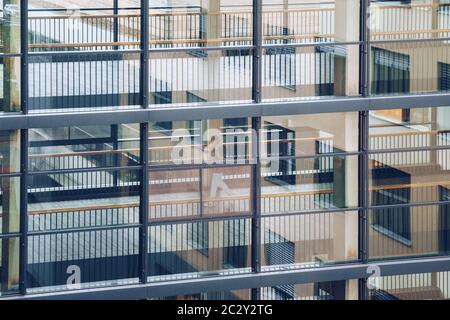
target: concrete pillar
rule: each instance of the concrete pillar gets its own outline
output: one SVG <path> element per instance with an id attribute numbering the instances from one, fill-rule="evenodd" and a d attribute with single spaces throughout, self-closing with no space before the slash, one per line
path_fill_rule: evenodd
<path id="1" fill-rule="evenodd" d="M 441 1 L 439 0 L 432 0 L 431 2 L 432 6 L 431 19 L 431 29 L 434 30 L 439 29 L 439 5 Z M 437 38 L 439 36 L 438 33 L 433 34 L 433 36 Z"/>
<path id="2" fill-rule="evenodd" d="M 207 24 L 204 27 L 204 34 L 202 38 L 207 40 L 206 46 L 219 46 L 223 44 L 216 42 L 216 40 L 222 38 L 221 25 L 221 0 L 201 0 L 201 8 L 204 19 L 203 21 Z"/>
<path id="3" fill-rule="evenodd" d="M 18 178 L 2 178 L 0 181 L 0 188 L 2 192 L 2 233 L 18 232 L 20 228 L 20 183 Z M 7 112 L 11 112 L 20 111 L 21 107 L 20 84 L 20 58 L 14 57 L 4 57 L 3 80 L 3 90 L 4 94 L 2 111 Z M 3 292 L 18 288 L 19 280 L 19 254 L 20 242 L 19 238 L 2 239 L 1 266 L 1 291 Z M 3 51 L 5 54 L 20 53 L 20 0 L 3 0 L 3 19 L 4 19 L 2 32 L 3 44 Z M 20 169 L 20 135 L 18 130 L 12 131 L 0 131 L 0 151 L 2 167 L 2 172 L 18 172 Z"/>
<path id="4" fill-rule="evenodd" d="M 337 54 L 335 57 L 334 76 L 334 94 L 338 96 L 346 95 L 349 96 L 358 95 L 359 91 L 359 48 L 357 45 L 345 46 L 346 52 L 346 57 Z M 359 41 L 359 19 L 360 11 L 359 0 L 340 0 L 335 2 L 335 40 L 338 42 L 342 42 Z"/>
<path id="5" fill-rule="evenodd" d="M 288 36 L 291 32 L 291 30 L 289 30 L 289 0 L 283 0 L 283 6 L 282 25 L 283 31 L 282 35 L 284 36 Z"/>
<path id="6" fill-rule="evenodd" d="M 4 19 L 2 32 L 3 46 L 3 51 L 5 54 L 20 53 L 20 0 L 3 0 L 3 19 Z M 4 112 L 9 112 L 20 111 L 20 58 L 16 57 L 4 57 L 3 84 L 4 99 L 2 108 Z"/>
<path id="7" fill-rule="evenodd" d="M 357 259 L 358 255 L 358 214 L 354 211 L 346 211 L 348 212 L 336 213 L 333 214 L 333 256 L 333 260 L 343 261 Z M 345 205 L 349 206 L 353 206 L 357 205 L 358 189 L 358 173 L 356 169 L 358 165 L 357 157 L 346 157 L 344 163 L 340 166 L 335 166 L 334 171 L 334 187 L 335 197 L 337 196 L 345 198 Z M 350 280 L 345 283 L 346 288 L 345 295 L 346 300 L 358 300 L 358 281 Z M 347 130 L 358 126 L 346 125 Z"/>
<path id="8" fill-rule="evenodd" d="M 2 195 L 1 207 L 2 221 L 2 228 L 1 232 L 4 234 L 20 231 L 20 178 L 0 178 L 0 188 Z M 8 291 L 17 288 L 19 281 L 19 249 L 20 243 L 19 238 L 12 238 L 1 240 L 2 247 L 1 258 L 1 292 Z M 0 131 L 0 152 L 2 168 L 2 172 L 18 172 L 20 168 L 20 139 L 19 130 L 14 131 Z"/>
<path id="9" fill-rule="evenodd" d="M 334 213 L 334 260 L 348 260 L 357 258 L 358 252 L 358 216 L 356 212 Z M 340 96 L 353 96 L 359 94 L 359 46 L 346 46 L 346 57 L 336 54 L 334 69 L 334 94 Z M 347 157 L 337 163 L 335 160 L 335 194 L 341 199 L 335 199 L 337 204 L 350 206 L 357 205 L 358 197 L 358 171 L 354 168 L 358 167 L 357 157 Z M 341 0 L 335 2 L 335 40 L 339 42 L 359 41 L 359 0 Z M 344 150 L 357 150 L 357 139 L 352 138 L 358 135 L 358 113 L 346 113 L 345 118 L 345 133 Z M 358 281 L 346 281 L 346 299 L 358 299 Z"/>

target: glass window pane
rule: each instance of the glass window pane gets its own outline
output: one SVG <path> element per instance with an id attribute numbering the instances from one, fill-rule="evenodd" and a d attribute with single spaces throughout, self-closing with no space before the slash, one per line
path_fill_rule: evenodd
<path id="1" fill-rule="evenodd" d="M 199 233 L 199 222 L 157 225 L 149 226 L 149 243 L 150 281 L 166 280 L 196 276 L 221 275 L 251 272 L 251 219 L 233 219 L 232 220 L 208 221 L 200 222 L 209 226 Z"/>
<path id="2" fill-rule="evenodd" d="M 6 53 L 11 54 L 20 53 L 21 47 L 20 49 L 21 30 L 20 26 L 21 20 L 21 4 L 20 0 L 0 0 L 0 8 L 2 9 L 0 12 L 0 18 L 2 22 L 0 26 L 0 34 L 1 46 L 0 53 Z"/>
<path id="3" fill-rule="evenodd" d="M 5 177 L 0 176 L 0 234 L 16 233 L 20 231 L 20 177 Z"/>
<path id="4" fill-rule="evenodd" d="M 235 48 L 226 50 L 206 50 L 163 52 L 155 52 L 150 55 L 150 91 L 149 102 L 152 108 L 162 104 L 194 105 L 209 102 L 232 102 L 236 103 L 251 102 L 252 76 L 252 50 Z"/>
<path id="5" fill-rule="evenodd" d="M 305 268 L 318 267 L 328 264 L 358 260 L 358 214 L 355 210 L 347 212 L 336 212 L 268 217 L 263 217 L 261 222 L 262 252 L 261 262 L 264 271 L 270 271 L 291 268 Z"/>
<path id="6" fill-rule="evenodd" d="M 375 208 L 370 210 L 369 219 L 369 250 L 370 258 L 376 260 L 384 259 L 394 257 L 413 257 L 439 255 L 448 255 L 450 251 L 450 207 L 448 203 L 444 203 L 440 205 Z"/>
<path id="7" fill-rule="evenodd" d="M 151 47 L 157 48 L 194 47 L 211 47 L 248 45 L 252 45 L 253 25 L 252 0 L 242 0 L 238 2 L 234 2 L 225 0 L 210 0 L 206 1 L 198 0 L 192 0 L 188 2 L 184 0 L 171 0 L 168 6 L 162 6 L 157 3 L 150 2 L 150 20 L 149 24 L 150 42 Z M 166 4 L 168 2 L 159 2 Z"/>
<path id="8" fill-rule="evenodd" d="M 138 276 L 139 228 L 126 228 L 124 229 L 116 229 L 92 231 L 82 231 L 70 233 L 56 233 L 44 235 L 33 235 L 28 237 L 28 262 L 27 266 L 28 280 L 28 293 L 34 293 L 65 290 L 74 290 L 78 289 L 138 283 Z"/>
<path id="9" fill-rule="evenodd" d="M 11 173 L 15 173 L 20 172 L 20 164 L 21 160 L 20 153 L 21 148 L 20 147 L 21 140 L 20 137 L 20 130 L 0 130 L 0 174 Z"/>
<path id="10" fill-rule="evenodd" d="M 12 237 L 10 238 L 4 238 L 0 239 L 0 257 L 1 255 L 0 264 L 0 296 L 6 293 L 17 293 L 19 286 L 19 275 L 20 243 L 20 237 Z"/>
<path id="11" fill-rule="evenodd" d="M 261 180 L 261 213 L 267 214 L 321 210 L 354 207 L 358 206 L 358 156 L 326 156 L 325 157 L 278 160 L 273 160 L 263 165 Z"/>
<path id="12" fill-rule="evenodd" d="M 189 218 L 199 218 L 203 216 L 214 216 L 251 215 L 250 199 L 251 166 L 237 166 L 235 167 L 224 167 L 193 169 L 151 170 L 149 175 L 150 181 L 149 191 L 150 205 L 150 220 L 185 220 Z"/>
<path id="13" fill-rule="evenodd" d="M 309 1 L 287 0 L 279 1 L 263 0 L 263 27 L 264 43 L 271 44 L 306 43 L 339 41 L 344 42 L 355 41 L 359 41 L 359 6 L 360 4 L 358 0 L 335 1 Z"/>
<path id="14" fill-rule="evenodd" d="M 402 205 L 413 203 L 435 202 L 440 201 L 444 198 L 448 188 L 450 188 L 450 177 L 449 168 L 450 150 L 438 150 L 410 151 L 391 153 L 370 154 L 369 157 L 369 190 L 370 204 L 374 206 L 381 205 L 393 205 L 397 204 Z"/>
<path id="15" fill-rule="evenodd" d="M 167 165 L 171 164 L 182 165 L 203 164 L 201 163 L 214 164 L 245 164 L 249 162 L 251 158 L 251 142 L 253 137 L 251 127 L 250 120 L 246 118 L 234 118 L 232 119 L 215 119 L 192 121 L 176 121 L 158 122 L 150 123 L 149 130 L 149 161 L 151 165 Z"/>
<path id="16" fill-rule="evenodd" d="M 178 169 L 174 170 L 155 171 L 151 170 L 149 174 L 149 204 L 150 220 L 187 219 L 193 217 L 199 217 L 201 212 L 200 205 L 200 183 L 199 178 L 200 174 L 199 169 L 191 169 L 183 170 Z"/>
<path id="17" fill-rule="evenodd" d="M 374 95 L 391 95 L 400 94 L 441 92 L 449 90 L 449 74 L 450 52 L 448 49 L 447 41 L 421 41 L 417 42 L 403 42 L 373 43 L 371 47 L 371 93 Z"/>
<path id="18" fill-rule="evenodd" d="M 369 121 L 369 137 L 370 141 L 369 146 L 373 150 L 420 148 L 438 148 L 450 146 L 450 125 L 448 121 L 450 114 L 450 107 L 432 107 L 431 108 L 397 109 L 371 111 Z"/>
<path id="19" fill-rule="evenodd" d="M 324 45 L 293 47 L 280 47 L 266 48 L 263 53 L 262 60 L 262 96 L 265 101 L 281 101 L 310 98 L 317 96 L 359 96 L 359 45 L 336 45 Z"/>
<path id="20" fill-rule="evenodd" d="M 240 289 L 238 290 L 225 291 L 207 292 L 197 293 L 193 294 L 172 296 L 161 297 L 156 300 L 212 300 L 216 301 L 225 300 L 229 300 L 233 301 L 238 300 L 251 300 L 251 289 Z"/>
<path id="21" fill-rule="evenodd" d="M 140 170 L 113 170 L 111 171 L 93 171 L 79 172 L 34 174 L 29 176 L 28 197 L 28 231 L 37 231 L 60 230 L 78 228 L 101 227 L 115 225 L 139 224 L 139 202 Z"/>
<path id="22" fill-rule="evenodd" d="M 291 283 L 290 284 L 261 288 L 261 299 L 264 300 L 358 300 L 358 279 L 349 279 L 351 280 L 333 281 L 325 281 L 313 283 L 305 283 L 301 284 Z"/>
<path id="23" fill-rule="evenodd" d="M 20 57 L 12 56 L 3 56 L 0 52 L 0 96 L 1 100 L 0 107 L 0 115 L 4 113 L 19 112 L 21 111 L 22 102 L 21 99 L 21 84 L 20 80 L 21 70 L 21 61 Z M 0 36 L 0 42 L 1 40 L 1 34 Z M 0 14 L 1 17 L 1 11 Z M 1 48 L 1 42 L 0 45 Z"/>
<path id="24" fill-rule="evenodd" d="M 129 2 L 121 0 L 114 2 L 110 1 L 102 2 L 97 1 L 71 2 L 63 0 L 52 0 L 50 4 L 37 0 L 30 0 L 28 13 L 29 43 L 30 51 L 34 52 L 55 51 L 87 51 L 121 49 L 139 49 L 140 33 L 140 0 Z M 116 13 L 113 3 L 117 3 Z"/>
<path id="25" fill-rule="evenodd" d="M 139 153 L 139 125 L 135 124 L 121 124 L 119 125 L 87 126 L 60 127 L 44 129 L 30 129 L 29 134 L 29 160 L 28 165 L 30 171 L 46 171 L 111 167 L 116 167 L 135 166 L 140 164 Z"/>
<path id="26" fill-rule="evenodd" d="M 38 113 L 64 111 L 81 111 L 121 109 L 139 109 L 141 104 L 139 95 L 140 63 L 140 58 L 138 53 L 92 52 L 91 53 L 65 54 L 58 53 L 41 55 L 30 55 L 28 72 L 29 78 L 29 112 Z"/>
<path id="27" fill-rule="evenodd" d="M 262 117 L 262 145 L 261 156 L 271 158 L 276 157 L 299 156 L 311 155 L 312 156 L 325 154 L 351 152 L 358 151 L 358 113 L 335 113 L 303 115 L 295 115 L 271 117 Z"/>
<path id="28" fill-rule="evenodd" d="M 373 289 L 370 290 L 370 299 L 373 300 L 448 300 L 450 296 L 450 288 L 448 285 L 450 272 L 446 271 L 442 272 L 438 272 L 413 274 L 403 274 L 392 276 L 383 276 L 377 278 Z"/>
<path id="29" fill-rule="evenodd" d="M 237 166 L 235 167 L 220 167 L 205 169 L 202 171 L 203 211 L 203 215 L 234 215 L 251 214 L 251 166 Z"/>
<path id="30" fill-rule="evenodd" d="M 449 37 L 449 33 L 450 19 L 449 20 L 450 4 L 447 0 L 434 0 L 430 1 L 416 0 L 411 0 L 407 1 L 392 1 L 393 3 L 386 1 L 371 1 L 370 13 L 371 17 L 370 21 L 371 37 L 373 41 L 380 40 L 401 40 L 442 38 Z"/>

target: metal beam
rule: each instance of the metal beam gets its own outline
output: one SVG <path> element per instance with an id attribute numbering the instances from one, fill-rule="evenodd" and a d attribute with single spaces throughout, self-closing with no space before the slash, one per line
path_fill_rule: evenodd
<path id="1" fill-rule="evenodd" d="M 389 109 L 407 108 L 418 108 L 450 106 L 450 93 L 441 94 L 404 95 L 385 97 L 364 97 L 305 100 L 282 102 L 269 102 L 255 103 L 251 102 L 239 104 L 216 104 L 196 106 L 189 106 L 170 108 L 153 107 L 144 110 L 137 107 L 133 109 L 107 110 L 71 112 L 59 112 L 42 114 L 36 113 L 26 114 L 16 114 L 0 116 L 0 128 L 5 130 L 35 128 L 43 128 L 78 125 L 107 125 L 123 123 L 141 123 L 145 121 L 159 122 L 164 121 L 195 120 L 209 119 L 293 115 L 342 112 L 352 112 Z"/>
<path id="2" fill-rule="evenodd" d="M 427 272 L 440 272 L 450 270 L 450 257 L 443 258 L 428 258 L 408 260 L 402 260 L 375 262 L 368 264 L 359 263 L 326 267 L 314 269 L 299 269 L 295 270 L 254 273 L 230 276 L 225 275 L 185 280 L 177 280 L 166 282 L 160 282 L 103 288 L 91 289 L 40 294 L 31 294 L 24 296 L 9 297 L 4 299 L 16 300 L 20 299 L 35 300 L 56 300 L 133 299 L 145 299 L 168 296 L 208 292 L 223 291 L 295 284 L 345 280 L 366 278 L 372 274 L 366 272 L 369 266 L 376 266 L 380 268 L 381 276 L 387 276 L 422 273 Z"/>

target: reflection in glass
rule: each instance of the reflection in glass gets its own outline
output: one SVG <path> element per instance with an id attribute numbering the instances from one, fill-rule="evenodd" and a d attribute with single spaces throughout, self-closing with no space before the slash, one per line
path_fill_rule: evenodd
<path id="1" fill-rule="evenodd" d="M 50 171 L 74 169 L 103 168 L 102 167 L 136 166 L 140 164 L 139 159 L 139 125 L 135 124 L 122 124 L 118 125 L 90 126 L 80 126 L 47 128 L 31 129 L 29 132 L 29 158 L 28 165 L 30 171 Z"/>
<path id="2" fill-rule="evenodd" d="M 329 263 L 352 261 L 358 260 L 358 212 L 350 211 L 348 212 L 334 212 L 268 217 L 263 217 L 261 230 L 262 244 L 262 265 L 264 270 L 275 270 L 289 268 L 302 268 L 319 267 Z"/>
<path id="3" fill-rule="evenodd" d="M 448 120 L 450 116 L 450 107 L 432 107 L 430 108 L 404 109 L 378 110 L 370 112 L 369 125 L 369 130 L 370 148 L 373 150 L 419 148 L 432 148 L 450 146 L 450 126 Z"/>
<path id="4" fill-rule="evenodd" d="M 20 177 L 5 177 L 0 176 L 0 234 L 5 234 L 19 232 L 20 230 Z"/>
<path id="5" fill-rule="evenodd" d="M 262 166 L 261 189 L 261 212 L 264 214 L 319 210 L 354 207 L 358 205 L 358 156 L 325 156 L 317 158 L 283 159 L 283 160 L 272 159 Z"/>
<path id="6" fill-rule="evenodd" d="M 150 221 L 154 219 L 170 219 L 194 217 L 200 216 L 201 209 L 200 208 L 200 184 L 199 179 L 200 173 L 199 169 L 189 169 L 187 170 L 178 170 L 156 171 L 151 170 L 149 174 L 149 192 L 150 204 L 149 202 Z"/>
<path id="7" fill-rule="evenodd" d="M 184 0 L 171 0 L 169 6 L 157 6 L 151 3 L 150 6 L 150 23 L 149 21 L 150 43 L 151 47 L 158 48 L 172 48 L 176 47 L 189 48 L 193 48 L 248 45 L 252 44 L 253 5 L 251 0 L 242 0 L 238 2 L 234 2 L 226 0 L 210 0 L 206 1 L 198 0 L 192 0 L 188 2 Z"/>
<path id="8" fill-rule="evenodd" d="M 251 221 L 247 219 L 232 219 L 234 220 L 208 221 L 201 222 L 209 226 L 199 228 L 199 222 L 173 224 L 155 225 L 149 227 L 149 259 L 150 264 L 149 268 L 151 273 L 150 280 L 153 281 L 196 276 L 219 275 L 247 272 L 251 272 L 251 258 Z"/>
<path id="9" fill-rule="evenodd" d="M 262 14 L 263 24 L 263 32 L 264 42 L 268 44 L 281 44 L 304 43 L 326 42 L 343 41 L 341 42 L 359 41 L 359 36 L 358 32 L 359 26 L 359 0 L 333 1 L 309 1 L 287 0 L 280 1 L 262 0 L 263 10 Z"/>
<path id="10" fill-rule="evenodd" d="M 149 161 L 151 165 L 183 164 L 187 165 L 207 163 L 220 165 L 223 164 L 245 164 L 249 162 L 251 157 L 251 143 L 253 135 L 250 126 L 250 121 L 246 118 L 235 118 L 231 119 L 219 119 L 180 121 L 174 121 L 156 122 L 150 123 L 149 136 Z"/>
<path id="11" fill-rule="evenodd" d="M 355 45 L 333 45 L 321 45 L 297 47 L 277 47 L 265 49 L 262 58 L 262 95 L 264 100 L 296 99 L 319 96 L 359 96 L 358 64 L 353 61 L 359 61 L 359 48 Z"/>
<path id="12" fill-rule="evenodd" d="M 126 225 L 139 223 L 139 200 L 140 170 L 120 170 L 102 171 L 94 171 L 57 173 L 44 173 L 30 175 L 28 180 L 28 225 L 29 231 L 63 230 L 77 228 L 100 227 L 115 225 Z"/>
<path id="13" fill-rule="evenodd" d="M 28 252 L 27 275 L 28 293 L 33 293 L 64 290 L 73 290 L 87 288 L 138 283 L 139 228 L 125 228 L 123 229 L 115 229 L 92 231 L 81 231 L 70 233 L 56 233 L 44 235 L 33 235 L 28 237 Z"/>
<path id="14" fill-rule="evenodd" d="M 20 172 L 20 130 L 0 130 L 0 174 L 11 173 L 15 173 Z"/>
<path id="15" fill-rule="evenodd" d="M 450 251 L 450 207 L 448 203 L 444 203 L 439 205 L 385 208 L 375 208 L 370 210 L 369 221 L 369 246 L 370 258 L 375 259 L 384 259 L 390 257 L 413 257 L 435 255 L 448 255 Z M 447 190 L 444 191 L 447 202 L 449 200 Z"/>
<path id="16" fill-rule="evenodd" d="M 21 15 L 21 4 L 20 0 L 2 0 L 0 3 L 0 18 L 2 22 L 0 26 L 0 41 L 2 45 L 1 48 L 0 53 L 6 53 L 11 54 L 20 53 L 20 45 L 21 31 L 20 27 Z"/>
<path id="17" fill-rule="evenodd" d="M 295 283 L 283 285 L 261 288 L 261 299 L 264 300 L 358 300 L 358 289 L 357 285 L 358 281 L 357 278 L 345 281 L 325 281 L 313 283 L 295 284 Z"/>
<path id="18" fill-rule="evenodd" d="M 239 290 L 208 292 L 185 295 L 170 296 L 162 297 L 158 298 L 158 300 L 218 300 L 216 301 L 223 300 L 251 300 L 251 289 L 239 289 Z"/>
<path id="19" fill-rule="evenodd" d="M 88 51 L 120 49 L 139 49 L 140 33 L 140 0 L 129 2 L 121 0 L 112 2 L 86 1 L 78 3 L 60 0 L 52 0 L 52 6 L 39 0 L 29 0 L 28 21 L 30 51 L 38 52 L 59 51 Z"/>
<path id="20" fill-rule="evenodd" d="M 370 204 L 374 206 L 381 205 L 407 204 L 414 203 L 434 202 L 441 201 L 443 191 L 450 187 L 449 161 L 450 157 L 450 150 L 425 150 L 423 151 L 409 151 L 403 152 L 372 154 L 369 155 L 369 168 L 370 172 L 369 181 L 369 190 Z"/>
<path id="21" fill-rule="evenodd" d="M 96 109 L 139 108 L 140 102 L 139 92 L 140 66 L 139 54 L 133 53 L 98 53 L 86 55 L 82 53 L 63 55 L 55 53 L 41 56 L 37 55 L 30 55 L 29 64 L 29 108 L 31 112 L 79 111 Z"/>
<path id="22" fill-rule="evenodd" d="M 150 196 L 150 222 L 154 219 L 159 220 L 166 220 L 194 218 L 217 215 L 225 216 L 238 215 L 247 215 L 251 214 L 250 199 L 251 170 L 250 166 L 237 166 L 235 167 L 223 167 L 179 170 L 151 170 L 149 178 L 150 182 L 149 190 Z"/>
<path id="23" fill-rule="evenodd" d="M 335 113 L 303 115 L 295 115 L 271 117 L 262 117 L 262 157 L 272 157 L 301 156 L 310 155 L 312 156 L 333 153 L 353 152 L 358 151 L 358 113 Z"/>
<path id="24" fill-rule="evenodd" d="M 372 77 L 371 86 L 371 92 L 375 95 L 418 93 L 439 92 L 448 90 L 449 78 L 449 74 L 450 52 L 447 41 L 419 41 L 421 42 L 387 43 L 373 43 L 371 47 L 372 60 L 371 73 Z"/>
<path id="25" fill-rule="evenodd" d="M 414 274 L 406 274 L 391 276 L 384 276 L 380 277 L 375 288 L 370 289 L 370 299 L 373 300 L 448 300 L 450 296 L 450 290 L 448 285 L 450 272 L 447 271 L 443 272 L 424 273 Z"/>
<path id="26" fill-rule="evenodd" d="M 250 199 L 251 189 L 251 166 L 237 166 L 235 167 L 228 167 L 204 169 L 202 173 L 203 211 L 203 215 L 208 215 L 221 214 L 232 215 L 251 214 L 251 203 Z"/>
<path id="27" fill-rule="evenodd" d="M 12 237 L 8 238 L 4 238 L 0 239 L 0 296 L 5 293 L 12 291 L 18 291 L 19 287 L 19 264 L 20 254 L 19 256 L 20 248 L 20 238 L 16 237 Z"/>
<path id="28" fill-rule="evenodd" d="M 371 17 L 370 25 L 372 41 L 381 40 L 392 40 L 425 39 L 442 38 L 449 37 L 450 17 L 449 19 L 450 7 L 450 3 L 445 0 L 410 0 L 408 1 L 396 1 L 392 4 L 387 1 L 371 1 L 370 13 Z"/>
<path id="29" fill-rule="evenodd" d="M 201 50 L 197 51 L 180 51 L 172 52 L 152 53 L 150 57 L 150 102 L 151 106 L 163 104 L 195 104 L 209 102 L 250 102 L 252 98 L 251 94 L 252 82 L 252 51 L 240 49 L 220 50 Z"/>

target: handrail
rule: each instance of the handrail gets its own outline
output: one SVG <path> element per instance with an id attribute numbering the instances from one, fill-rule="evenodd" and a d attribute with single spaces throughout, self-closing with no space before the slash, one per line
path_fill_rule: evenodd
<path id="1" fill-rule="evenodd" d="M 124 46 L 140 46 L 140 41 L 110 42 L 84 42 L 80 41 L 77 43 L 30 43 L 29 48 L 34 49 L 67 48 L 111 47 Z M 157 45 L 180 44 L 194 44 L 217 43 L 242 42 L 251 42 L 253 37 L 236 37 L 230 38 L 226 37 L 210 39 L 193 38 L 185 39 L 158 39 L 150 40 L 150 44 Z M 91 19 L 106 19 L 139 18 L 142 16 L 138 13 L 132 13 L 80 15 L 74 18 L 69 8 L 70 14 L 66 15 L 29 16 L 29 21 L 51 19 L 57 20 L 64 19 L 78 19 L 82 20 Z M 253 14 L 246 9 L 237 11 L 207 12 L 209 13 L 187 11 L 161 12 L 150 12 L 149 17 L 168 17 L 191 16 L 220 16 L 239 15 Z M 450 33 L 450 29 L 413 30 L 387 31 L 375 31 L 371 33 L 373 37 L 378 38 L 382 37 L 420 34 L 424 35 L 444 33 Z M 300 33 L 291 35 L 263 35 L 264 40 L 282 41 L 310 39 L 316 37 L 322 37 L 333 38 L 334 34 L 320 33 L 313 33 L 305 34 Z M 335 8 L 287 8 L 289 9 L 263 10 L 263 15 L 269 16 L 274 14 L 283 13 L 295 14 L 297 13 L 334 12 Z M 442 7 L 438 4 L 414 4 L 406 6 L 402 5 L 378 6 L 373 6 L 375 10 L 379 9 L 384 10 L 399 8 L 427 8 L 437 6 Z M 177 9 L 187 9 L 191 8 L 202 9 L 196 5 L 191 7 L 180 7 Z M 170 9 L 173 7 L 153 7 L 152 9 Z M 111 10 L 115 8 L 96 8 L 99 10 Z M 47 11 L 63 11 L 64 9 L 59 10 L 49 9 Z M 45 11 L 42 8 L 35 11 Z M 81 8 L 76 10 L 84 11 Z M 85 8 L 92 11 L 92 8 Z M 126 9 L 118 8 L 122 11 Z"/>
<path id="2" fill-rule="evenodd" d="M 99 205 L 83 207 L 66 208 L 39 210 L 31 210 L 27 213 L 30 215 L 39 215 L 56 213 L 60 213 L 84 211 L 90 211 L 114 209 L 136 208 L 139 207 L 139 203 L 128 203 L 130 204 L 110 205 Z M 450 185 L 450 181 L 438 181 L 440 182 L 419 183 L 395 185 L 373 186 L 369 186 L 369 191 L 391 190 L 411 188 L 412 189 L 416 189 L 430 187 L 435 187 L 443 185 L 446 186 Z M 277 194 L 265 194 L 261 195 L 261 199 L 270 199 L 283 197 L 302 196 L 308 196 L 324 194 L 330 194 L 335 191 L 332 189 L 318 189 L 320 190 L 301 191 L 285 192 Z M 200 203 L 200 198 L 196 199 L 183 199 L 169 200 L 149 201 L 149 206 L 174 205 L 179 205 L 195 203 Z M 227 196 L 223 197 L 203 198 L 203 202 L 217 202 L 230 201 L 249 200 L 250 196 Z"/>
<path id="3" fill-rule="evenodd" d="M 375 137 L 375 138 L 391 136 L 409 136 L 409 135 L 413 136 L 422 135 L 432 135 L 444 133 L 446 134 L 450 133 L 450 131 L 447 130 L 443 131 L 436 130 L 433 130 L 429 131 L 424 131 L 422 132 L 418 131 L 406 132 L 390 133 L 370 134 L 369 136 L 370 138 Z"/>
<path id="4" fill-rule="evenodd" d="M 423 30 L 418 29 L 414 30 L 407 30 L 395 31 L 381 32 L 377 32 L 375 31 L 371 33 L 374 36 L 379 36 L 398 35 L 409 35 L 414 34 L 433 33 L 446 33 L 450 32 L 450 29 L 429 29 Z"/>
<path id="5" fill-rule="evenodd" d="M 386 190 L 407 189 L 405 188 L 413 189 L 424 188 L 442 186 L 448 186 L 450 185 L 450 181 L 440 181 L 438 182 L 420 183 L 400 184 L 393 185 L 373 186 L 369 187 L 369 190 L 372 191 Z"/>
<path id="6" fill-rule="evenodd" d="M 85 151 L 76 152 L 54 153 L 34 154 L 30 154 L 28 158 L 60 158 L 74 156 L 82 156 L 105 155 L 122 154 L 139 152 L 140 148 L 126 148 L 128 149 L 107 150 Z M 450 131 L 440 131 L 432 130 L 434 131 L 418 132 L 406 132 L 392 133 L 374 134 L 370 134 L 368 138 L 396 137 L 399 136 L 411 136 L 430 135 L 444 133 L 450 133 Z M 279 142 L 284 143 L 306 141 L 332 141 L 334 137 L 308 137 L 306 138 L 279 139 L 261 140 L 262 143 L 269 142 Z M 164 150 L 192 148 L 197 147 L 201 148 L 202 144 L 192 144 L 188 145 L 158 146 L 148 148 L 149 151 L 157 151 Z M 247 145 L 251 143 L 250 141 L 237 141 L 235 142 L 225 142 L 221 144 L 224 146 Z"/>
<path id="7" fill-rule="evenodd" d="M 34 210 L 28 211 L 28 215 L 38 215 L 54 213 L 59 213 L 83 211 L 90 211 L 114 209 L 134 208 L 139 207 L 139 203 L 129 203 L 131 204 L 109 205 L 99 205 L 83 207 L 49 209 L 43 210 Z M 278 198 L 280 197 L 309 195 L 326 194 L 332 193 L 332 189 L 323 190 L 303 191 L 277 194 L 262 195 L 261 198 Z M 200 203 L 200 198 L 196 199 L 183 199 L 169 200 L 149 201 L 149 206 L 174 205 L 180 205 L 194 203 Z M 217 202 L 230 201 L 249 200 L 251 196 L 228 196 L 224 197 L 219 197 L 203 198 L 203 202 Z"/>

